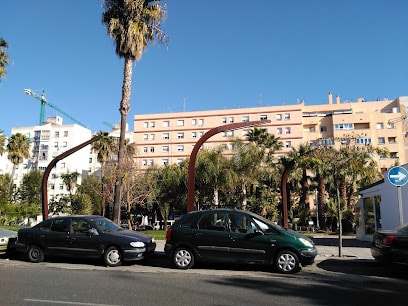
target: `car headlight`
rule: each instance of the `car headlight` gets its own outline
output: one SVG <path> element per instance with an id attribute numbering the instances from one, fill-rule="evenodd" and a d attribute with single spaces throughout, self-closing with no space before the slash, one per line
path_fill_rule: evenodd
<path id="1" fill-rule="evenodd" d="M 136 247 L 140 248 L 141 247 L 145 247 L 145 244 L 143 242 L 139 241 L 135 242 L 131 242 L 130 244 L 132 247 Z"/>
<path id="2" fill-rule="evenodd" d="M 312 242 L 304 238 L 299 238 L 300 241 L 307 247 L 313 248 L 314 247 Z"/>

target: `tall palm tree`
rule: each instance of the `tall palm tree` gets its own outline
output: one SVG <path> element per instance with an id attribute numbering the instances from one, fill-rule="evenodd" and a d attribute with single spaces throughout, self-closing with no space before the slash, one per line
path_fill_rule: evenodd
<path id="1" fill-rule="evenodd" d="M 8 45 L 6 41 L 2 38 L 0 36 L 0 83 L 2 78 L 6 75 L 6 67 L 9 63 L 8 59 L 8 55 L 6 51 L 8 47 Z"/>
<path id="2" fill-rule="evenodd" d="M 121 115 L 120 135 L 118 157 L 118 178 L 115 187 L 113 221 L 119 224 L 120 220 L 120 214 L 121 188 L 120 184 L 121 178 L 121 171 L 124 155 L 126 124 L 127 117 L 130 107 L 131 84 L 132 78 L 132 64 L 136 61 L 140 60 L 143 52 L 150 42 L 157 40 L 160 42 L 167 42 L 167 35 L 161 30 L 160 25 L 161 21 L 165 18 L 166 12 L 165 8 L 160 5 L 162 0 L 103 0 L 104 11 L 102 17 L 102 22 L 107 28 L 109 36 L 112 38 L 116 45 L 116 53 L 119 57 L 124 58 L 124 71 L 122 89 L 122 97 L 119 110 Z"/>
<path id="3" fill-rule="evenodd" d="M 30 155 L 30 140 L 24 135 L 20 133 L 16 133 L 11 136 L 7 145 L 8 158 L 13 164 L 10 183 L 9 182 L 8 192 L 10 192 L 16 168 L 20 164 L 24 161 L 24 158 L 28 158 Z"/>

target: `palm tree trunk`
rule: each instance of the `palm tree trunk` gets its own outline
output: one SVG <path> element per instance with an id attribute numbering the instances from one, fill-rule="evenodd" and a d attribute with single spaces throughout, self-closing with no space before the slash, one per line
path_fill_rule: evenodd
<path id="1" fill-rule="evenodd" d="M 12 171 L 10 177 L 9 185 L 8 186 L 8 190 L 7 194 L 9 195 L 11 194 L 11 190 L 13 183 L 13 179 L 17 165 L 15 164 L 13 164 Z"/>
<path id="2" fill-rule="evenodd" d="M 130 96 L 131 92 L 132 70 L 132 66 L 133 62 L 130 57 L 125 57 L 124 66 L 124 73 L 122 91 L 122 98 L 119 109 L 121 116 L 120 134 L 119 145 L 118 157 L 117 174 L 117 178 L 115 186 L 114 203 L 113 220 L 115 223 L 120 224 L 120 217 L 121 195 L 121 189 L 123 173 L 123 164 L 125 144 L 125 140 L 127 115 L 130 109 Z"/>

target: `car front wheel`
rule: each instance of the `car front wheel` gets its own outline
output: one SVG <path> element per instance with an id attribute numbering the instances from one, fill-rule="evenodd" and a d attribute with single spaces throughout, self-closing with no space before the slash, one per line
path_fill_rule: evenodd
<path id="1" fill-rule="evenodd" d="M 275 266 L 280 273 L 288 274 L 298 272 L 300 266 L 298 257 L 294 252 L 287 250 L 282 250 L 277 254 L 275 262 Z"/>
<path id="2" fill-rule="evenodd" d="M 28 257 L 31 262 L 36 263 L 42 262 L 44 259 L 44 252 L 42 248 L 36 245 L 31 245 L 28 250 Z"/>
<path id="3" fill-rule="evenodd" d="M 115 247 L 110 247 L 105 251 L 104 256 L 104 261 L 107 266 L 113 267 L 120 266 L 122 262 L 121 263 L 122 259 L 120 251 Z"/>
<path id="4" fill-rule="evenodd" d="M 173 260 L 176 267 L 180 269 L 187 269 L 191 268 L 194 264 L 194 255 L 190 249 L 182 247 L 176 249 L 173 255 Z"/>

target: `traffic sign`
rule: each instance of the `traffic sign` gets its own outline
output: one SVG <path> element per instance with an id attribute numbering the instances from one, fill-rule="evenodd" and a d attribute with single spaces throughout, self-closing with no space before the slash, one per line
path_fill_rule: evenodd
<path id="1" fill-rule="evenodd" d="M 403 167 L 397 166 L 392 168 L 391 168 L 388 173 L 388 178 L 391 184 L 395 186 L 404 186 L 408 181 L 408 170 L 407 170 Z"/>

